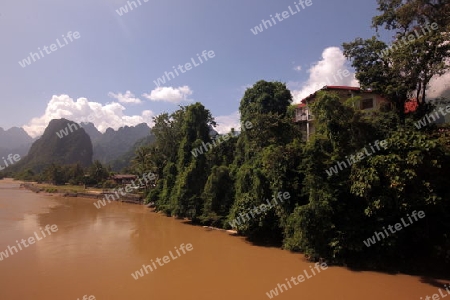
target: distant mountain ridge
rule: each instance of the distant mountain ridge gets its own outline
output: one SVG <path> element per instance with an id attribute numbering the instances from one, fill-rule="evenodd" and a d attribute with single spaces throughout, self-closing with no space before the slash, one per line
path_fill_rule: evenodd
<path id="1" fill-rule="evenodd" d="M 72 132 L 63 138 L 59 138 L 56 133 L 66 128 L 75 122 L 65 119 L 55 119 L 50 121 L 42 136 L 33 143 L 29 151 L 27 156 L 23 157 L 20 161 L 8 169 L 13 172 L 21 170 L 30 169 L 36 172 L 41 172 L 44 168 L 52 163 L 61 164 L 79 164 L 85 167 L 92 165 L 93 149 L 90 137 L 82 128 Z"/>
<path id="2" fill-rule="evenodd" d="M 26 155 L 30 148 L 33 141 L 33 138 L 29 136 L 23 128 L 15 127 L 9 128 L 11 129 L 5 130 L 0 127 L 0 157 L 5 157 L 9 154 L 19 154 L 21 157 Z"/>
<path id="3" fill-rule="evenodd" d="M 60 143 L 66 143 L 82 152 L 90 153 L 92 150 L 92 156 L 89 161 L 79 157 L 83 165 L 90 163 L 94 160 L 98 160 L 103 164 L 112 164 L 114 169 L 117 171 L 127 166 L 130 162 L 138 145 L 150 143 L 154 140 L 150 127 L 146 123 L 142 123 L 135 126 L 128 126 L 122 127 L 116 130 L 109 128 L 103 133 L 98 130 L 93 123 L 80 123 L 65 119 L 55 119 L 50 121 L 42 136 L 36 139 L 29 136 L 23 128 L 15 127 L 5 131 L 0 126 L 0 158 L 9 154 L 19 154 L 25 161 L 19 165 L 40 169 L 42 165 L 48 164 L 52 162 L 59 162 L 63 164 L 71 163 L 75 160 L 63 157 L 53 151 L 59 152 Z M 53 158 L 45 154 L 41 154 L 39 149 L 43 148 L 46 152 L 56 154 Z M 81 142 L 81 145 L 72 145 L 77 141 Z M 37 159 L 37 156 L 41 156 L 46 159 Z M 89 144 L 86 139 L 85 134 L 89 139 Z M 33 140 L 37 142 L 32 147 Z M 43 146 L 43 140 L 47 145 Z"/>
<path id="4" fill-rule="evenodd" d="M 102 134 L 97 130 L 93 124 L 90 123 L 81 125 L 90 136 L 92 141 L 94 153 L 93 159 L 99 161 L 104 164 L 108 164 L 118 159 L 131 150 L 136 143 L 140 140 L 150 136 L 151 134 L 151 129 L 146 123 L 142 123 L 135 126 L 128 126 L 122 127 L 117 130 L 109 128 Z"/>
<path id="5" fill-rule="evenodd" d="M 11 149 L 20 147 L 33 142 L 33 138 L 29 136 L 23 128 L 15 127 L 13 127 L 5 131 L 4 129 L 0 127 L 0 148 L 11 148 Z"/>

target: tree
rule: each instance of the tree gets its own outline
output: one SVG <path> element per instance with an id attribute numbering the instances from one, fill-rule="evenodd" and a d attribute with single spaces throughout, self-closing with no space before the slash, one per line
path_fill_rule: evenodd
<path id="1" fill-rule="evenodd" d="M 45 180 L 55 185 L 60 185 L 65 183 L 65 177 L 61 166 L 54 163 L 52 163 L 52 164 L 45 168 L 43 172 L 44 181 Z"/>
<path id="2" fill-rule="evenodd" d="M 79 164 L 73 164 L 75 165 L 71 165 L 67 166 L 67 175 L 68 181 L 70 184 L 77 185 L 83 184 L 85 180 L 85 172 L 83 167 Z"/>
<path id="3" fill-rule="evenodd" d="M 450 68 L 448 61 L 450 57 L 450 43 L 446 42 L 450 39 L 450 4 L 445 0 L 409 0 L 405 1 L 393 0 L 378 0 L 378 9 L 382 14 L 373 18 L 373 25 L 377 30 L 384 25 L 386 30 L 393 30 L 395 35 L 394 43 L 389 47 L 374 37 L 366 40 L 359 38 L 350 43 L 343 43 L 344 55 L 352 61 L 352 65 L 356 70 L 356 77 L 360 82 L 362 87 L 382 94 L 395 105 L 396 110 L 402 121 L 403 119 L 405 102 L 415 94 L 421 110 L 425 109 L 426 90 L 432 77 L 441 75 Z M 418 32 L 422 33 L 420 38 Z"/>
<path id="4" fill-rule="evenodd" d="M 344 50 L 344 55 L 348 58 L 352 60 L 352 65 L 356 71 L 356 78 L 360 81 L 361 88 L 373 90 L 376 93 L 382 94 L 386 99 L 392 103 L 396 112 L 400 118 L 400 120 L 404 120 L 404 106 L 415 86 L 414 81 L 405 70 L 403 62 L 398 60 L 398 56 L 391 54 L 385 55 L 380 57 L 379 53 L 385 51 L 388 47 L 384 42 L 377 40 L 374 36 L 370 39 L 365 40 L 358 38 L 352 42 L 343 44 Z"/>
<path id="5" fill-rule="evenodd" d="M 356 201 L 356 197 L 351 194 L 348 179 L 352 167 L 344 168 L 331 177 L 326 173 L 327 169 L 338 161 L 345 161 L 347 155 L 354 153 L 379 134 L 366 122 L 362 115 L 351 107 L 341 102 L 338 96 L 334 93 L 320 92 L 316 100 L 310 107 L 315 117 L 316 132 L 304 148 L 303 159 L 301 170 L 304 175 L 304 180 L 302 186 L 302 194 L 307 200 L 297 206 L 287 219 L 284 228 L 284 248 L 303 252 L 311 259 L 327 258 L 331 262 L 343 262 L 349 253 L 354 254 L 357 249 L 362 249 L 361 240 L 365 229 L 354 225 L 362 222 L 364 217 L 363 210 L 363 204 Z"/>
<path id="6" fill-rule="evenodd" d="M 157 182 L 157 186 L 151 190 L 148 196 L 148 201 L 154 201 L 158 210 L 161 210 L 170 215 L 172 212 L 170 204 L 172 200 L 172 196 L 177 175 L 176 162 L 178 158 L 178 151 L 180 143 L 182 137 L 181 132 L 181 127 L 186 109 L 186 107 L 182 107 L 170 115 L 166 113 L 156 116 L 154 119 L 155 124 L 152 131 L 156 138 L 155 144 L 151 146 L 151 153 L 150 158 L 154 167 L 158 178 L 161 178 Z"/>
<path id="7" fill-rule="evenodd" d="M 387 224 L 392 224 L 403 218 L 415 210 L 418 211 L 423 210 L 427 217 L 427 221 L 420 225 L 409 229 L 405 233 L 393 235 L 387 240 L 380 241 L 381 252 L 376 254 L 384 259 L 388 258 L 392 261 L 396 261 L 416 255 L 415 259 L 420 259 L 424 254 L 428 257 L 438 256 L 435 250 L 439 245 L 439 241 L 450 241 L 449 237 L 444 234 L 450 231 L 450 225 L 441 221 L 448 218 L 450 214 L 450 205 L 447 190 L 443 189 L 442 176 L 447 173 L 440 170 L 448 164 L 443 145 L 438 138 L 433 138 L 425 132 L 419 132 L 408 126 L 391 133 L 388 139 L 389 151 L 367 159 L 362 163 L 354 166 L 350 177 L 352 194 L 356 195 L 366 206 L 364 210 L 366 216 L 365 227 L 373 231 L 378 230 Z M 415 253 L 407 253 L 410 248 L 416 249 Z M 442 259 L 450 260 L 443 255 Z"/>
<path id="8" fill-rule="evenodd" d="M 95 160 L 91 166 L 90 165 L 88 173 L 92 183 L 97 185 L 101 183 L 105 180 L 109 178 L 110 174 L 107 168 L 106 168 L 102 165 L 100 161 L 96 160 Z"/>
<path id="9" fill-rule="evenodd" d="M 204 204 L 202 216 L 201 218 L 203 223 L 213 226 L 217 226 L 224 227 L 225 225 L 226 218 L 234 201 L 234 182 L 231 177 L 229 168 L 225 166 L 213 166 L 211 173 L 208 178 L 203 191 L 202 198 Z"/>
<path id="10" fill-rule="evenodd" d="M 152 160 L 152 153 L 154 148 L 150 146 L 141 146 L 136 150 L 134 158 L 132 160 L 132 167 L 140 176 L 145 173 L 151 171 L 153 171 L 155 168 L 154 162 Z"/>
<path id="11" fill-rule="evenodd" d="M 377 30 L 384 25 L 385 30 L 386 29 L 395 31 L 397 44 L 408 39 L 406 47 L 399 52 L 404 54 L 401 58 L 404 62 L 405 68 L 415 83 L 416 99 L 418 99 L 419 105 L 425 105 L 426 89 L 431 78 L 436 75 L 442 75 L 450 68 L 449 64 L 445 62 L 450 56 L 450 46 L 447 41 L 450 37 L 450 3 L 446 0 L 410 0 L 406 1 L 390 0 L 378 0 L 378 10 L 382 13 L 373 18 L 373 25 Z M 424 33 L 424 38 L 416 38 L 417 32 Z"/>
<path id="12" fill-rule="evenodd" d="M 268 166 L 270 163 L 268 158 L 274 158 L 276 167 L 275 171 L 277 175 L 282 176 L 288 171 L 279 165 L 286 162 L 282 154 L 287 144 L 291 143 L 294 139 L 301 137 L 287 111 L 292 101 L 292 95 L 283 83 L 275 82 L 258 81 L 251 88 L 247 89 L 240 103 L 241 123 L 250 122 L 253 127 L 249 130 L 244 130 L 240 135 L 236 147 L 236 156 L 232 170 L 232 174 L 235 179 L 235 201 L 232 207 L 228 220 L 231 221 L 237 218 L 241 213 L 245 214 L 259 205 L 266 203 L 265 199 L 272 199 L 273 194 L 280 192 L 282 188 L 291 188 L 295 185 L 280 183 L 275 177 Z M 258 215 L 238 226 L 239 232 L 255 240 L 259 240 L 263 242 L 279 242 L 282 238 L 281 220 L 284 216 L 284 208 L 279 207 Z M 293 195 L 295 191 L 287 190 Z M 286 206 L 291 205 L 286 202 Z"/>
<path id="13" fill-rule="evenodd" d="M 201 213 L 203 202 L 201 197 L 209 172 L 207 168 L 207 160 L 205 155 L 199 155 L 197 158 L 192 155 L 192 149 L 202 146 L 202 143 L 210 143 L 211 139 L 209 135 L 210 127 L 216 124 L 211 114 L 202 104 L 197 102 L 197 103 L 187 106 L 181 127 L 182 139 L 178 150 L 177 173 L 178 173 L 174 189 L 172 204 L 172 210 L 174 214 L 182 217 L 186 216 L 187 211 L 194 211 L 197 213 L 191 216 L 194 218 Z M 211 149 L 214 146 L 210 144 Z"/>

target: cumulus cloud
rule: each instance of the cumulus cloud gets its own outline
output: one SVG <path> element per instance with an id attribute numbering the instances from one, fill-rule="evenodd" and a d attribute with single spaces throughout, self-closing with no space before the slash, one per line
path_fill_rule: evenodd
<path id="1" fill-rule="evenodd" d="M 300 66 L 296 66 L 295 65 L 294 70 L 300 72 L 302 70 L 302 66 L 298 65 Z"/>
<path id="2" fill-rule="evenodd" d="M 53 119 L 65 118 L 77 122 L 90 122 L 94 124 L 99 131 L 103 132 L 109 127 L 116 129 L 125 126 L 134 126 L 141 123 L 147 123 L 151 127 L 153 123 L 152 118 L 154 116 L 153 112 L 149 110 L 145 110 L 139 115 L 133 115 L 129 116 L 124 114 L 125 107 L 116 102 L 110 103 L 103 105 L 101 103 L 91 102 L 85 98 L 79 98 L 75 101 L 67 95 L 54 95 L 47 105 L 44 115 L 40 117 L 34 118 L 22 128 L 32 137 L 36 137 L 42 134 L 50 121 Z"/>
<path id="3" fill-rule="evenodd" d="M 302 99 L 320 89 L 326 85 L 332 85 L 359 86 L 359 84 L 355 77 L 354 73 L 348 70 L 346 58 L 340 48 L 336 47 L 329 47 L 324 50 L 322 54 L 322 59 L 316 63 L 307 71 L 309 74 L 309 79 L 301 84 L 301 88 L 297 90 L 292 91 L 294 103 L 299 103 Z"/>
<path id="4" fill-rule="evenodd" d="M 429 84 L 429 88 L 427 91 L 427 98 L 433 99 L 434 98 L 445 97 L 449 99 L 450 99 L 450 72 L 448 72 L 443 75 L 438 77 L 436 76 L 431 79 Z"/>
<path id="5" fill-rule="evenodd" d="M 189 101 L 188 96 L 194 92 L 187 86 L 183 86 L 178 88 L 168 87 L 158 87 L 151 91 L 150 94 L 145 93 L 142 96 L 152 101 L 159 101 L 170 102 L 176 104 L 185 101 Z"/>
<path id="6" fill-rule="evenodd" d="M 143 102 L 140 99 L 135 97 L 135 95 L 128 90 L 124 93 L 126 94 L 119 93 L 115 94 L 111 92 L 107 93 L 109 97 L 117 99 L 120 103 L 126 103 L 139 104 Z"/>
<path id="7" fill-rule="evenodd" d="M 240 115 L 238 111 L 235 112 L 229 115 L 226 115 L 218 116 L 214 118 L 216 122 L 218 125 L 214 129 L 221 134 L 229 133 L 233 127 L 236 131 L 240 131 Z"/>

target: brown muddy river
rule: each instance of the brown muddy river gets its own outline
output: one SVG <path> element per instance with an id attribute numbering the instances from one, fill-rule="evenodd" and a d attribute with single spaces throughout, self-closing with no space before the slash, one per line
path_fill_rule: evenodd
<path id="1" fill-rule="evenodd" d="M 200 300 L 221 299 L 228 300 L 269 299 L 266 293 L 282 284 L 287 287 L 273 299 L 343 299 L 347 300 L 416 299 L 437 293 L 439 289 L 419 277 L 368 272 L 354 272 L 341 267 L 332 267 L 312 273 L 311 263 L 306 262 L 301 254 L 293 254 L 279 249 L 253 246 L 241 238 L 231 236 L 224 232 L 192 226 L 151 212 L 143 206 L 119 203 L 111 203 L 100 209 L 95 208 L 91 199 L 51 197 L 18 188 L 20 183 L 7 180 L 0 180 L 0 251 L 9 254 L 0 261 L 0 300 L 58 300 L 97 299 L 114 300 L 169 299 Z M 148 265 L 146 274 L 142 269 L 143 276 L 135 280 L 132 275 L 144 265 Z M 288 287 L 285 278 L 299 278 L 301 274 L 305 275 L 303 282 L 290 283 Z M 310 275 L 307 279 L 304 269 Z"/>

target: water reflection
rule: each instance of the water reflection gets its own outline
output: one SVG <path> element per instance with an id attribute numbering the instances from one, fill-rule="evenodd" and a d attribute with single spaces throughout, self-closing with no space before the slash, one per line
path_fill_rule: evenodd
<path id="1" fill-rule="evenodd" d="M 303 260 L 303 256 L 274 248 L 259 247 L 246 243 L 242 238 L 230 236 L 223 232 L 187 225 L 180 221 L 149 212 L 148 207 L 114 202 L 100 209 L 95 208 L 92 199 L 50 197 L 18 189 L 18 183 L 0 182 L 0 252 L 17 239 L 29 237 L 38 229 L 48 224 L 55 224 L 59 227 L 57 232 L 22 251 L 16 255 L 0 262 L 0 299 L 11 300 L 77 299 L 82 295 L 95 295 L 96 299 L 120 300 L 163 299 L 266 299 L 266 292 L 276 287 L 277 283 L 284 283 L 286 278 L 300 273 L 311 265 Z M 328 270 L 278 296 L 277 299 L 375 299 L 417 299 L 421 296 L 433 294 L 437 288 L 433 285 L 440 281 L 411 276 L 391 275 L 369 272 L 355 272 L 342 268 L 330 267 Z M 182 243 L 191 243 L 194 248 L 188 255 L 184 255 L 136 281 L 130 274 L 157 257 L 161 257 Z"/>

